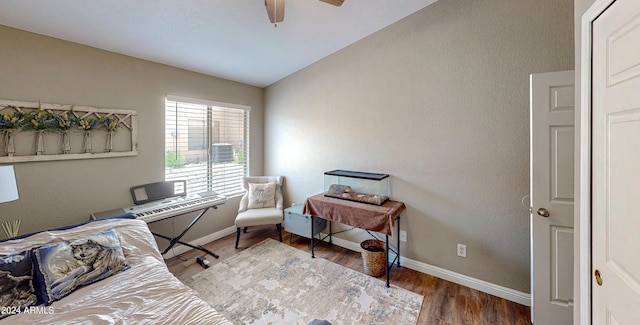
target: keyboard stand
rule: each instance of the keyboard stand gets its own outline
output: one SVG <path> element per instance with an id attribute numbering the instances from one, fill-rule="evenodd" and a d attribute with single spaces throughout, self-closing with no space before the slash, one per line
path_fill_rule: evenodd
<path id="1" fill-rule="evenodd" d="M 175 237 L 171 237 L 153 232 L 151 233 L 154 235 L 167 240 L 171 243 L 169 245 L 161 254 L 163 255 L 173 248 L 174 245 L 178 243 L 204 252 L 209 254 L 215 258 L 219 258 L 219 256 L 211 251 L 201 246 L 195 246 L 185 242 L 179 241 L 195 224 L 210 208 L 217 209 L 217 206 L 213 206 L 204 208 L 202 212 L 197 215 L 191 222 L 179 235 Z M 176 217 L 180 215 L 187 214 L 185 213 L 180 214 L 171 217 Z"/>

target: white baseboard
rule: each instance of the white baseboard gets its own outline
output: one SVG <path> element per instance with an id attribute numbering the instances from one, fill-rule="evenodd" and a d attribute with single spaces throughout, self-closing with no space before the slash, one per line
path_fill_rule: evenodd
<path id="1" fill-rule="evenodd" d="M 400 262 L 402 267 L 406 267 L 427 274 L 461 285 L 489 294 L 526 306 L 531 306 L 531 294 L 522 292 L 465 275 L 425 263 L 409 259 L 402 257 Z"/>
<path id="2" fill-rule="evenodd" d="M 526 293 L 478 279 L 425 263 L 406 258 L 401 255 L 400 260 L 401 267 L 405 267 L 458 284 L 489 294 L 526 306 L 531 306 L 531 295 Z M 206 244 L 236 232 L 236 228 L 233 226 L 203 237 L 188 243 L 196 246 Z M 338 246 L 354 251 L 361 251 L 360 244 L 333 236 L 332 243 Z M 171 250 L 163 258 L 168 259 L 192 249 L 187 246 L 177 244 L 172 251 Z M 390 258 L 392 261 L 396 256 L 392 252 Z M 323 233 L 322 236 L 327 235 Z"/>
<path id="3" fill-rule="evenodd" d="M 401 267 L 405 267 L 458 284 L 489 294 L 526 306 L 531 306 L 531 294 L 522 292 L 509 288 L 478 279 L 429 264 L 406 258 L 401 255 L 400 261 Z M 332 238 L 332 243 L 338 246 L 355 251 L 361 251 L 360 244 L 335 237 Z M 390 260 L 394 259 L 396 255 L 392 251 L 390 254 Z"/>
<path id="4" fill-rule="evenodd" d="M 236 232 L 236 226 L 232 226 L 227 228 L 187 243 L 196 246 L 198 246 L 206 244 Z M 186 252 L 194 248 L 179 244 L 176 244 L 172 249 L 163 256 L 164 259 L 168 259 L 176 256 Z"/>

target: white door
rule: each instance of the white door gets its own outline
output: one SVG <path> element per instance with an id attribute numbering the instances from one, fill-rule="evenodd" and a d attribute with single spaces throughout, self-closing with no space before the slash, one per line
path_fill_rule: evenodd
<path id="1" fill-rule="evenodd" d="M 592 237 L 592 314 L 593 324 L 640 325 L 640 0 L 617 0 L 593 22 L 592 81 Z"/>
<path id="2" fill-rule="evenodd" d="M 572 325 L 573 303 L 573 235 L 574 214 L 573 210 L 574 198 L 574 126 L 575 102 L 574 71 L 531 74 L 531 108 L 531 171 L 530 192 L 532 212 L 531 217 L 531 254 L 532 322 L 536 324 L 553 325 Z"/>

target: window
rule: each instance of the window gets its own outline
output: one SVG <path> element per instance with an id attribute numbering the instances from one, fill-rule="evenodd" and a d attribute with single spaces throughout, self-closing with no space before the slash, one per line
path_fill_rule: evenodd
<path id="1" fill-rule="evenodd" d="M 187 181 L 187 193 L 196 193 L 206 191 L 213 191 L 228 196 L 242 192 L 242 177 L 248 176 L 249 128 L 249 118 L 250 108 L 245 106 L 171 96 L 166 98 L 165 109 L 165 180 L 179 180 L 183 179 Z"/>

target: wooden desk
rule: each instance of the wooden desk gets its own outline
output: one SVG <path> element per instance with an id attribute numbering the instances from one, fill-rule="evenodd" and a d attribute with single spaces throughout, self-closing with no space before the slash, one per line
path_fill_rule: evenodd
<path id="1" fill-rule="evenodd" d="M 389 288 L 389 272 L 395 261 L 400 267 L 400 242 L 399 238 L 400 214 L 406 207 L 403 202 L 389 200 L 380 206 L 328 197 L 322 193 L 306 199 L 304 205 L 302 213 L 313 216 L 311 224 L 312 228 L 311 233 L 313 233 L 313 217 L 319 217 L 330 221 L 329 229 L 329 242 L 331 242 L 331 237 L 332 231 L 331 222 L 333 221 L 374 232 L 385 233 L 386 243 L 386 284 Z M 389 235 L 391 235 L 394 224 L 397 225 L 397 252 L 393 250 L 396 254 L 395 259 L 389 263 Z M 315 245 L 312 238 L 312 257 L 315 257 L 314 250 Z"/>

